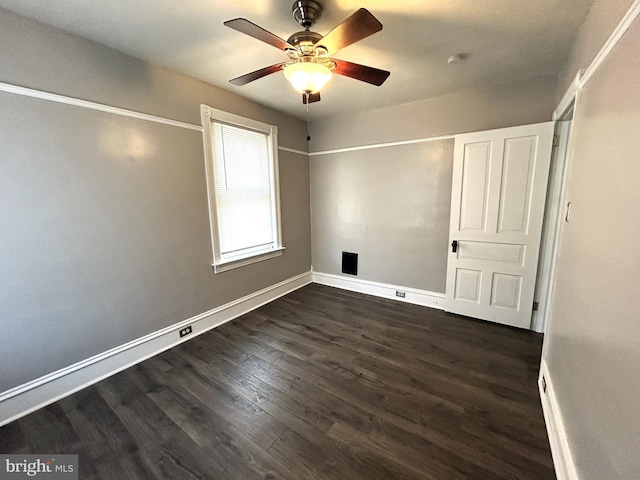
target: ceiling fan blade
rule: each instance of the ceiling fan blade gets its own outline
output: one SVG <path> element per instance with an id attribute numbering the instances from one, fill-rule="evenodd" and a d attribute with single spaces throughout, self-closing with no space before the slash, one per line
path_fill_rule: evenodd
<path id="1" fill-rule="evenodd" d="M 285 63 L 275 64 L 255 71 L 235 78 L 229 81 L 231 83 L 238 86 L 242 86 L 253 81 L 276 72 L 280 71 Z"/>
<path id="2" fill-rule="evenodd" d="M 389 76 L 391 72 L 341 60 L 331 59 L 336 65 L 335 69 L 333 69 L 333 73 L 349 77 L 374 85 L 378 86 L 382 85 Z"/>
<path id="3" fill-rule="evenodd" d="M 224 25 L 245 34 L 271 45 L 281 50 L 284 50 L 290 48 L 294 49 L 294 47 L 284 40 L 268 31 L 244 18 L 236 18 L 236 19 L 225 21 Z"/>
<path id="4" fill-rule="evenodd" d="M 336 27 L 320 40 L 315 46 L 321 46 L 327 49 L 330 55 L 345 47 L 365 38 L 383 29 L 382 25 L 367 9 L 361 8 Z"/>
<path id="5" fill-rule="evenodd" d="M 321 99 L 319 91 L 318 93 L 306 94 L 302 93 L 302 98 L 303 104 L 319 102 Z"/>

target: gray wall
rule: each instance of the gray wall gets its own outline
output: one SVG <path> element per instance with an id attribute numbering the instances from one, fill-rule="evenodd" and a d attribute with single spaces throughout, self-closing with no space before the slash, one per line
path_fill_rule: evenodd
<path id="1" fill-rule="evenodd" d="M 39 23 L 0 8 L 0 38 L 3 47 L 0 51 L 0 81 L 169 118 L 195 124 L 200 124 L 199 104 L 203 103 L 227 111 L 279 126 L 279 141 L 281 145 L 307 152 L 306 129 L 304 122 L 253 102 L 233 93 L 217 88 L 195 79 L 139 60 L 118 51 Z"/>
<path id="2" fill-rule="evenodd" d="M 566 200 L 572 202 L 571 220 L 562 227 L 551 317 L 545 338 L 544 354 L 579 475 L 582 480 L 621 479 L 640 479 L 640 417 L 638 410 L 640 403 L 640 255 L 637 245 L 640 234 L 640 163 L 637 156 L 640 151 L 640 65 L 637 60 L 640 52 L 640 20 L 636 21 L 580 93 L 576 109 L 568 175 Z"/>
<path id="3" fill-rule="evenodd" d="M 316 155 L 311 157 L 313 267 L 315 272 L 341 274 L 340 262 L 342 250 L 359 253 L 359 271 L 358 278 L 441 293 L 445 291 L 453 153 L 453 140 L 440 141 Z M 312 152 L 316 153 L 349 147 L 371 145 L 549 121 L 555 105 L 556 77 L 544 76 L 505 85 L 479 88 L 429 100 L 315 122 L 310 125 Z"/>
<path id="4" fill-rule="evenodd" d="M 450 207 L 453 140 L 440 141 L 335 154 L 314 158 L 311 165 L 313 218 L 314 270 L 322 273 L 341 274 L 341 251 L 355 252 L 359 254 L 359 277 L 395 285 L 408 286 L 434 292 L 444 292 L 446 273 L 448 227 Z"/>
<path id="5" fill-rule="evenodd" d="M 632 4 L 634 0 L 593 0 L 592 5 L 581 27 L 573 41 L 568 60 L 560 70 L 558 77 L 557 99 L 560 100 L 571 84 L 579 70 L 584 70 L 588 67 Z"/>
<path id="6" fill-rule="evenodd" d="M 283 241 L 286 248 L 283 256 L 217 275 L 212 271 L 202 133 L 194 131 L 8 93 L 0 93 L 0 295 L 0 392 L 211 309 L 311 269 L 309 167 L 308 156 L 280 151 L 280 170 Z M 0 10 L 0 81 L 199 124 L 199 103 L 278 125 L 280 145 L 306 151 L 306 127 L 304 123 L 182 75 L 150 65 L 113 50 Z"/>
<path id="7" fill-rule="evenodd" d="M 341 148 L 462 133 L 536 123 L 549 120 L 556 105 L 555 98 L 557 83 L 556 76 L 540 76 L 505 84 L 487 86 L 421 101 L 317 121 L 310 124 L 311 139 L 310 150 L 316 152 Z"/>

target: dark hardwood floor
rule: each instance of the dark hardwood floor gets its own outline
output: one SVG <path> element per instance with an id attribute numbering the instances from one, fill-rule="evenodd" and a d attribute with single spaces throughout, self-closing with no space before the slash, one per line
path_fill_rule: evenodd
<path id="1" fill-rule="evenodd" d="M 362 479 L 555 479 L 536 383 L 541 347 L 541 335 L 445 314 L 439 311 L 312 284 L 0 429 L 0 453 L 78 453 L 81 479 Z"/>

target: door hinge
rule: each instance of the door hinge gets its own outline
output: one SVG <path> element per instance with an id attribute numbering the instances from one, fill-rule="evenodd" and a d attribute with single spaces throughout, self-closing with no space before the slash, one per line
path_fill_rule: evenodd
<path id="1" fill-rule="evenodd" d="M 554 135 L 553 137 L 553 141 L 552 146 L 554 147 L 558 147 L 560 144 L 560 136 L 558 135 Z"/>
<path id="2" fill-rule="evenodd" d="M 539 307 L 539 302 L 533 302 L 533 311 L 537 311 Z"/>

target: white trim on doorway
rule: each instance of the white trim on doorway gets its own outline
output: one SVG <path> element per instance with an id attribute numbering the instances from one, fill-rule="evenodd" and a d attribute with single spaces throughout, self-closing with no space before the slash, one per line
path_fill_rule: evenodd
<path id="1" fill-rule="evenodd" d="M 565 206 L 565 189 L 567 169 L 570 152 L 570 139 L 572 131 L 572 121 L 567 119 L 574 107 L 575 93 L 571 100 L 560 114 L 555 126 L 555 133 L 558 137 L 558 144 L 554 148 L 546 199 L 545 216 L 542 234 L 540 256 L 536 282 L 535 299 L 538 303 L 538 310 L 534 312 L 531 329 L 541 334 L 545 332 L 550 317 L 556 260 L 559 245 L 563 214 Z"/>
<path id="2" fill-rule="evenodd" d="M 552 117 L 553 121 L 557 121 L 561 119 L 569 110 L 574 104 L 577 92 L 580 87 L 580 82 L 583 74 L 582 70 L 579 70 L 576 75 L 574 79 L 563 96 L 558 105 L 554 111 Z"/>

